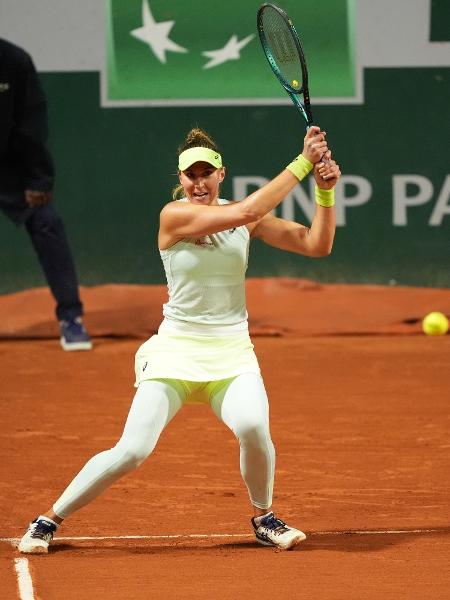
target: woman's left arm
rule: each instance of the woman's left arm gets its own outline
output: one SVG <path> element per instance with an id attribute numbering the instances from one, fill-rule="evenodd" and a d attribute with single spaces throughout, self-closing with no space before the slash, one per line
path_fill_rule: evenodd
<path id="1" fill-rule="evenodd" d="M 316 200 L 316 210 L 310 228 L 295 222 L 275 217 L 269 214 L 256 223 L 249 226 L 252 238 L 257 238 L 274 247 L 284 250 L 312 257 L 320 257 L 330 255 L 336 227 L 334 205 L 334 188 L 341 174 L 339 167 L 335 161 L 331 159 L 331 152 L 326 153 L 324 162 L 316 163 L 313 171 L 316 182 L 315 196 Z"/>

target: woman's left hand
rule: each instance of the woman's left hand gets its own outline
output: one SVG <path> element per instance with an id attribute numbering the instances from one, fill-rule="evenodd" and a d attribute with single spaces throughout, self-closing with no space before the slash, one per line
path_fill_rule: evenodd
<path id="1" fill-rule="evenodd" d="M 319 188 L 326 190 L 332 189 L 335 186 L 341 175 L 341 172 L 338 164 L 332 159 L 330 150 L 327 150 L 321 161 L 315 164 L 313 172 L 316 183 Z"/>

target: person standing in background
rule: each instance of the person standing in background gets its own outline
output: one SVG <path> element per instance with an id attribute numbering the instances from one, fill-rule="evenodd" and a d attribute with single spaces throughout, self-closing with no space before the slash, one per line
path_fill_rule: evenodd
<path id="1" fill-rule="evenodd" d="M 32 59 L 28 53 L 14 44 L 0 38 L 0 210 L 17 225 L 25 225 L 51 291 L 56 301 L 56 316 L 60 324 L 61 344 L 65 351 L 86 350 L 92 349 L 92 342 L 81 320 L 83 309 L 79 295 L 78 282 L 74 263 L 62 220 L 51 199 L 54 183 L 54 167 L 52 158 L 46 145 L 48 124 L 46 100 Z"/>

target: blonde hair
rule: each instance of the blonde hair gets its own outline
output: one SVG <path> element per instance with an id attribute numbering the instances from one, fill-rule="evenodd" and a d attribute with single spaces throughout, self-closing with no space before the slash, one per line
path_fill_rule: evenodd
<path id="1" fill-rule="evenodd" d="M 211 136 L 204 130 L 198 127 L 193 127 L 188 133 L 185 139 L 178 148 L 177 155 L 178 156 L 186 150 L 195 147 L 203 147 L 208 148 L 216 152 L 221 153 L 217 145 Z M 184 189 L 181 184 L 177 184 L 172 191 L 172 199 L 176 200 L 184 196 Z"/>

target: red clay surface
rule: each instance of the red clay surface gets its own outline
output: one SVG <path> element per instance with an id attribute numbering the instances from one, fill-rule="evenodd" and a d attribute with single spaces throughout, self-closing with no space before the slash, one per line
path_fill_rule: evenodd
<path id="1" fill-rule="evenodd" d="M 252 280 L 249 285 L 249 306 L 255 343 L 271 404 L 272 435 L 278 455 L 274 506 L 282 518 L 306 531 L 309 537 L 296 551 L 284 553 L 256 545 L 251 537 L 249 504 L 240 473 L 236 439 L 206 406 L 186 406 L 165 431 L 153 455 L 144 464 L 66 522 L 58 534 L 67 538 L 111 536 L 114 540 L 56 540 L 50 555 L 28 557 L 36 600 L 143 599 L 285 599 L 356 600 L 441 599 L 450 596 L 448 558 L 450 549 L 449 460 L 450 335 L 433 338 L 420 334 L 419 318 L 434 309 L 449 313 L 450 291 L 343 286 L 318 286 L 309 282 Z M 133 357 L 142 340 L 124 337 L 137 335 L 138 325 L 148 332 L 158 325 L 164 288 L 105 286 L 83 290 L 90 333 L 123 337 L 95 337 L 93 352 L 65 354 L 52 336 L 51 302 L 43 289 L 0 297 L 1 335 L 11 338 L 0 343 L 0 387 L 2 404 L 0 497 L 2 509 L 1 538 L 19 537 L 28 520 L 47 508 L 91 454 L 112 446 L 120 435 L 133 391 Z M 0 543 L 1 599 L 19 598 L 13 560 L 20 556 L 7 541 Z M 133 535 L 153 536 L 183 535 L 178 538 L 116 539 Z M 211 534 L 232 534 L 238 537 L 215 537 Z M 187 537 L 193 534 L 208 534 L 205 538 Z"/>
<path id="2" fill-rule="evenodd" d="M 396 287 L 364 285 L 322 284 L 307 280 L 288 278 L 255 279 L 247 280 L 247 300 L 250 318 L 250 330 L 253 335 L 281 335 L 408 334 L 421 334 L 421 321 L 428 312 L 439 311 L 450 316 L 450 289 Z M 117 336 L 146 338 L 156 331 L 162 319 L 162 305 L 167 299 L 167 287 L 162 285 L 151 285 L 145 286 L 112 284 L 82 289 L 82 297 L 87 312 L 85 321 L 92 336 Z M 53 317 L 54 307 L 48 288 L 38 288 L 17 293 L 0 296 L 0 338 L 50 338 L 58 336 L 58 326 Z"/>

